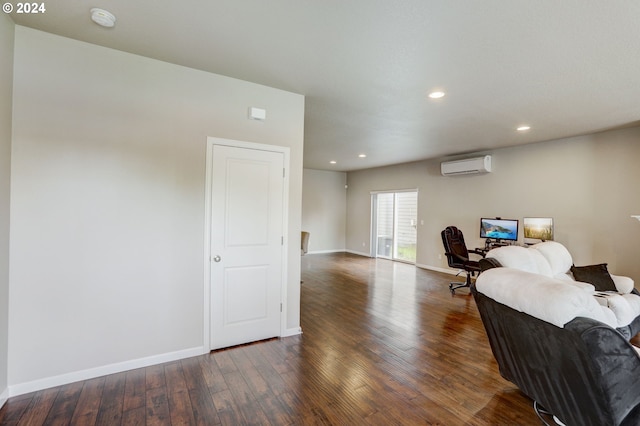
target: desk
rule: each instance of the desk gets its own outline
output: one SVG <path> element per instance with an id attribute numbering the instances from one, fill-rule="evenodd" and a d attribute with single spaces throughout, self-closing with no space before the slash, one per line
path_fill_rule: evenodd
<path id="1" fill-rule="evenodd" d="M 482 255 L 484 257 L 488 251 L 493 250 L 491 249 L 508 246 L 510 245 L 508 244 L 500 243 L 502 244 L 493 244 L 485 245 L 485 247 L 472 249 L 472 252 Z"/>
<path id="2" fill-rule="evenodd" d="M 491 249 L 486 248 L 476 248 L 468 252 L 473 253 L 483 256 L 481 257 L 485 257 L 486 253 Z"/>

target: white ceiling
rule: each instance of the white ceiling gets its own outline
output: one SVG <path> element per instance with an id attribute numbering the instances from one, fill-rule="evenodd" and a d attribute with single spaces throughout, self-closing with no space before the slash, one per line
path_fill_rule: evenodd
<path id="1" fill-rule="evenodd" d="M 640 123 L 640 2 L 636 0 L 302 0 L 45 0 L 45 14 L 11 14 L 17 24 L 104 46 L 306 95 L 304 164 L 306 168 L 346 171 L 566 137 Z M 117 16 L 115 28 L 107 29 L 97 26 L 88 18 L 91 7 L 103 7 Z M 434 89 L 444 90 L 447 96 L 435 102 L 426 96 Z M 524 134 L 514 130 L 523 123 L 533 128 Z"/>

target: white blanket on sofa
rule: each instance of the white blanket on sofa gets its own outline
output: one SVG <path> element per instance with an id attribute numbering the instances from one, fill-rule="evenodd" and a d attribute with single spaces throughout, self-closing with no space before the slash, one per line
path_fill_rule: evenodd
<path id="1" fill-rule="evenodd" d="M 567 272 L 573 263 L 569 253 L 561 246 L 562 250 L 553 251 L 557 247 L 553 245 L 540 245 L 547 248 L 543 251 L 534 247 L 528 248 L 517 246 L 508 246 L 493 250 L 488 253 L 487 257 L 493 258 L 499 261 L 502 266 L 539 274 L 549 277 L 559 279 L 583 289 L 585 291 L 592 292 L 596 289 L 592 284 L 575 281 Z"/>
<path id="2" fill-rule="evenodd" d="M 628 322 L 626 317 L 618 319 L 611 308 L 599 304 L 590 293 L 574 285 L 567 285 L 567 281 L 517 269 L 504 267 L 490 269 L 482 273 L 477 279 L 475 284 L 477 291 L 505 305 L 562 328 L 567 323 L 577 317 L 587 317 L 597 320 L 615 328 L 628 325 L 633 318 Z"/>

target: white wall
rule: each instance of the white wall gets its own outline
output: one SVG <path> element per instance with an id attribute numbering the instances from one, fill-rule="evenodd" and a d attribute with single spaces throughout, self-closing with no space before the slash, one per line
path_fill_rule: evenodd
<path id="1" fill-rule="evenodd" d="M 203 310 L 204 267 L 205 157 L 208 136 L 291 147 L 289 217 L 288 291 L 286 311 L 288 332 L 299 332 L 300 245 L 304 103 L 303 96 L 75 41 L 17 26 L 15 48 L 11 217 L 11 247 L 9 345 L 9 384 L 13 394 L 134 366 L 201 353 L 204 349 L 203 325 L 208 313 Z M 247 110 L 251 105 L 267 109 L 266 122 L 247 120 Z"/>
<path id="2" fill-rule="evenodd" d="M 457 226 L 464 232 L 467 245 L 477 247 L 484 243 L 479 237 L 479 217 L 498 217 L 520 219 L 526 216 L 554 217 L 555 239 L 568 247 L 577 265 L 606 262 L 612 272 L 633 277 L 640 285 L 640 223 L 629 216 L 640 213 L 640 199 L 637 188 L 640 181 L 640 127 L 637 127 L 486 152 L 493 155 L 493 174 L 444 177 L 440 175 L 440 159 L 348 173 L 348 188 L 347 250 L 369 253 L 370 191 L 414 187 L 419 188 L 419 220 L 425 221 L 418 229 L 417 264 L 435 268 L 447 268 L 439 232 L 449 225 Z"/>
<path id="3" fill-rule="evenodd" d="M 345 251 L 346 217 L 346 173 L 342 172 L 324 171 L 304 168 L 303 176 L 302 223 L 302 230 L 310 232 L 309 247 L 309 253 Z"/>
<path id="4" fill-rule="evenodd" d="M 8 15 L 1 13 L 0 18 L 0 407 L 5 403 L 8 395 L 7 363 L 8 351 L 8 328 L 9 252 L 10 177 L 12 103 L 14 25 Z"/>

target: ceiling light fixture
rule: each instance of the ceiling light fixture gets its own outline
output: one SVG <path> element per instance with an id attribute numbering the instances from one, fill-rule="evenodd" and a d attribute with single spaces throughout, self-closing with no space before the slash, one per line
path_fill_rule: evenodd
<path id="1" fill-rule="evenodd" d="M 91 19 L 97 24 L 107 28 L 111 28 L 115 25 L 116 19 L 114 15 L 107 11 L 99 8 L 92 8 L 90 11 L 91 15 Z"/>
<path id="2" fill-rule="evenodd" d="M 445 93 L 441 91 L 434 91 L 427 96 L 432 99 L 437 99 L 441 98 L 445 96 Z"/>
<path id="3" fill-rule="evenodd" d="M 331 164 L 335 164 L 338 163 L 334 160 L 331 160 L 330 163 Z"/>
<path id="4" fill-rule="evenodd" d="M 522 132 L 527 131 L 531 129 L 531 127 L 526 125 L 522 125 L 524 126 L 518 126 L 516 130 L 520 132 Z"/>
<path id="5" fill-rule="evenodd" d="M 359 154 L 359 158 L 365 158 L 366 156 L 366 154 Z"/>

